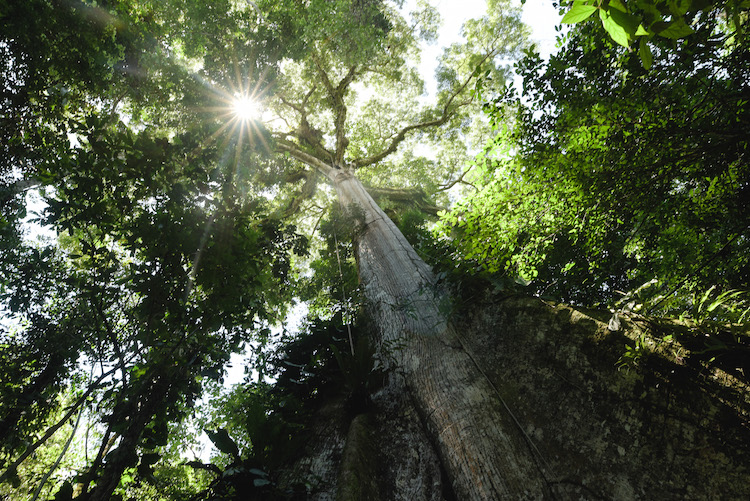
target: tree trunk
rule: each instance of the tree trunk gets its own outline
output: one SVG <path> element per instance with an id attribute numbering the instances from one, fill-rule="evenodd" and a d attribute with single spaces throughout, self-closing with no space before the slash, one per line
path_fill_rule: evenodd
<path id="1" fill-rule="evenodd" d="M 345 207 L 359 206 L 365 225 L 356 239 L 360 277 L 375 328 L 379 356 L 389 365 L 388 383 L 374 395 L 368 415 L 319 416 L 322 422 L 312 424 L 316 438 L 299 458 L 293 477 L 322 479 L 310 493 L 311 501 L 363 499 L 362 492 L 372 492 L 375 477 L 380 500 L 429 501 L 544 499 L 619 500 L 658 499 L 662 500 L 750 499 L 750 388 L 747 377 L 704 366 L 690 358 L 692 350 L 674 339 L 692 339 L 684 324 L 624 315 L 619 331 L 608 329 L 609 312 L 585 312 L 520 296 L 500 296 L 483 290 L 468 300 L 450 318 L 464 329 L 458 332 L 447 319 L 446 297 L 436 289 L 434 275 L 350 172 L 335 169 L 327 173 Z M 643 357 L 633 366 L 618 371 L 626 344 L 643 346 Z M 323 470 L 305 466 L 305 461 L 323 466 Z M 331 419 L 337 423 L 336 433 L 330 435 Z"/>
<path id="2" fill-rule="evenodd" d="M 168 401 L 167 395 L 170 389 L 170 381 L 162 376 L 154 376 L 153 382 L 144 385 L 138 394 L 139 398 L 131 404 L 127 416 L 127 425 L 116 448 L 107 455 L 103 468 L 95 486 L 88 496 L 88 501 L 106 501 L 111 499 L 114 491 L 117 487 L 126 468 L 134 466 L 138 463 L 138 447 L 144 431 L 149 423 L 156 414 L 164 410 L 164 402 Z"/>
<path id="3" fill-rule="evenodd" d="M 392 392 L 404 387 L 409 393 L 436 449 L 457 499 L 466 500 L 509 499 L 543 499 L 550 494 L 543 469 L 534 454 L 533 449 L 504 402 L 498 390 L 475 362 L 460 335 L 447 319 L 448 298 L 436 288 L 436 279 L 430 267 L 420 258 L 395 225 L 376 204 L 353 174 L 345 170 L 332 170 L 328 174 L 344 207 L 356 206 L 364 218 L 364 227 L 356 239 L 357 257 L 361 283 L 378 332 L 377 346 L 380 357 L 388 363 L 390 371 L 402 377 L 405 385 L 391 385 Z"/>

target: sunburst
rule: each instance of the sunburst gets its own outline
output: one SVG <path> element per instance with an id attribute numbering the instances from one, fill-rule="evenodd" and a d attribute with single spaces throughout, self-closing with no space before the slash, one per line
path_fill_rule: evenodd
<path id="1" fill-rule="evenodd" d="M 269 148 L 263 133 L 264 109 L 263 101 L 266 96 L 266 90 L 265 71 L 253 79 L 247 75 L 243 75 L 235 66 L 236 74 L 236 80 L 225 81 L 224 86 L 204 78 L 198 78 L 211 96 L 212 104 L 201 109 L 221 121 L 221 126 L 207 139 L 206 144 L 210 144 L 223 136 L 225 145 L 232 144 L 237 148 L 237 154 L 246 141 L 254 145 L 259 143 L 262 148 Z"/>
<path id="2" fill-rule="evenodd" d="M 260 103 L 251 96 L 240 94 L 235 97 L 231 104 L 231 106 L 234 116 L 241 121 L 259 120 L 262 111 Z"/>

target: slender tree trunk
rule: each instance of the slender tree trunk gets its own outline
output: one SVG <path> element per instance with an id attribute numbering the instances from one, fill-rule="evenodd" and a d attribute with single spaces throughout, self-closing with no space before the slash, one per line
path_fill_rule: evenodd
<path id="1" fill-rule="evenodd" d="M 89 495 L 89 501 L 105 501 L 110 500 L 114 491 L 117 487 L 126 468 L 137 465 L 138 459 L 138 446 L 144 431 L 151 420 L 164 407 L 170 387 L 170 381 L 156 375 L 151 383 L 144 386 L 139 395 L 139 399 L 131 405 L 128 415 L 128 424 L 117 447 L 108 456 L 96 485 Z"/>
<path id="2" fill-rule="evenodd" d="M 343 207 L 358 206 L 364 216 L 364 227 L 356 241 L 360 278 L 370 310 L 379 330 L 377 343 L 380 356 L 390 363 L 390 370 L 402 375 L 446 471 L 457 498 L 462 500 L 537 499 L 550 497 L 544 473 L 519 427 L 503 402 L 501 395 L 467 351 L 461 337 L 447 319 L 448 299 L 436 289 L 436 279 L 430 267 L 420 258 L 395 225 L 376 204 L 353 174 L 343 169 L 335 169 L 326 173 L 334 185 Z"/>

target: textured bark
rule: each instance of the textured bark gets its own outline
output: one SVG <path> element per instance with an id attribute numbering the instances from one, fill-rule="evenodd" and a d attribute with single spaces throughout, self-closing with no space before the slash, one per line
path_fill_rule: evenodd
<path id="1" fill-rule="evenodd" d="M 356 242 L 360 278 L 371 313 L 378 328 L 378 345 L 380 356 L 389 361 L 390 369 L 401 375 L 442 461 L 457 499 L 541 499 L 549 494 L 543 471 L 525 437 L 504 405 L 500 394 L 465 349 L 461 337 L 445 317 L 449 307 L 446 297 L 436 289 L 434 274 L 350 172 L 333 169 L 330 176 L 343 207 L 357 206 L 364 217 L 364 227 Z"/>
<path id="2" fill-rule="evenodd" d="M 750 390 L 748 384 L 717 368 L 709 369 L 691 360 L 691 351 L 675 341 L 663 342 L 664 333 L 676 333 L 680 326 L 672 322 L 622 318 L 622 328 L 616 332 L 608 330 L 609 312 L 584 312 L 562 305 L 548 304 L 535 298 L 484 295 L 471 300 L 463 317 L 456 320 L 473 334 L 466 339 L 468 347 L 493 381 L 505 381 L 504 397 L 544 457 L 557 499 L 618 500 L 750 500 Z M 646 347 L 637 367 L 617 369 L 626 343 L 632 345 L 637 339 Z"/>
<path id="3" fill-rule="evenodd" d="M 439 460 L 400 377 L 394 377 L 379 391 L 373 395 L 369 412 L 352 417 L 345 412 L 345 405 L 341 397 L 328 402 L 319 409 L 313 422 L 309 424 L 310 436 L 306 449 L 300 453 L 293 465 L 280 475 L 279 484 L 282 490 L 292 490 L 299 485 L 308 486 L 308 501 L 359 500 L 364 499 L 362 492 L 380 501 L 454 501 L 455 497 L 450 494 L 450 487 L 445 484 Z"/>
<path id="4" fill-rule="evenodd" d="M 358 500 L 363 501 L 378 501 L 382 499 L 380 492 L 377 471 L 376 446 L 373 436 L 373 426 L 371 416 L 367 414 L 359 414 L 351 422 L 347 436 L 338 479 L 339 486 L 336 501 Z"/>
<path id="5" fill-rule="evenodd" d="M 311 433 L 306 450 L 300 452 L 298 459 L 290 468 L 282 473 L 279 479 L 279 484 L 283 490 L 291 490 L 297 485 L 304 485 L 309 492 L 311 501 L 333 501 L 336 497 L 339 467 L 345 446 L 347 429 L 347 419 L 342 399 L 335 399 L 322 406 L 316 414 L 316 419 L 310 426 Z"/>
<path id="6" fill-rule="evenodd" d="M 357 239 L 358 268 L 376 331 L 379 354 L 390 365 L 388 384 L 374 395 L 368 417 L 338 414 L 335 457 L 318 477 L 327 477 L 327 493 L 313 493 L 312 500 L 363 499 L 363 492 L 376 493 L 377 499 L 418 501 L 526 499 L 639 500 L 750 499 L 750 389 L 744 379 L 688 361 L 690 348 L 646 332 L 659 322 L 621 318 L 622 326 L 616 333 L 608 329 L 609 312 L 585 312 L 531 298 L 498 296 L 488 293 L 470 299 L 457 297 L 463 315 L 451 317 L 463 330 L 457 331 L 446 318 L 446 299 L 435 287 L 434 275 L 350 173 L 333 169 L 328 173 L 344 206 L 357 205 L 365 223 Z M 637 339 L 652 346 L 636 368 L 617 370 L 624 345 Z M 314 444 L 330 444 L 331 435 L 317 435 Z M 320 430 L 333 429 L 331 422 L 322 417 Z"/>

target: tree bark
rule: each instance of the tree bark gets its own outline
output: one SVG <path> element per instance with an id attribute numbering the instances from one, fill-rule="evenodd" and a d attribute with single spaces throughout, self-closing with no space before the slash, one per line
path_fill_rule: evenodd
<path id="1" fill-rule="evenodd" d="M 436 278 L 429 266 L 421 259 L 395 225 L 377 205 L 352 173 L 343 169 L 333 169 L 327 173 L 344 207 L 356 206 L 364 218 L 364 227 L 356 239 L 360 279 L 369 308 L 378 329 L 378 353 L 391 370 L 403 378 L 448 476 L 456 497 L 463 500 L 508 499 L 541 499 L 551 496 L 543 469 L 528 440 L 503 401 L 499 391 L 485 375 L 466 348 L 460 335 L 447 319 L 449 304 L 446 296 L 436 288 Z"/>

